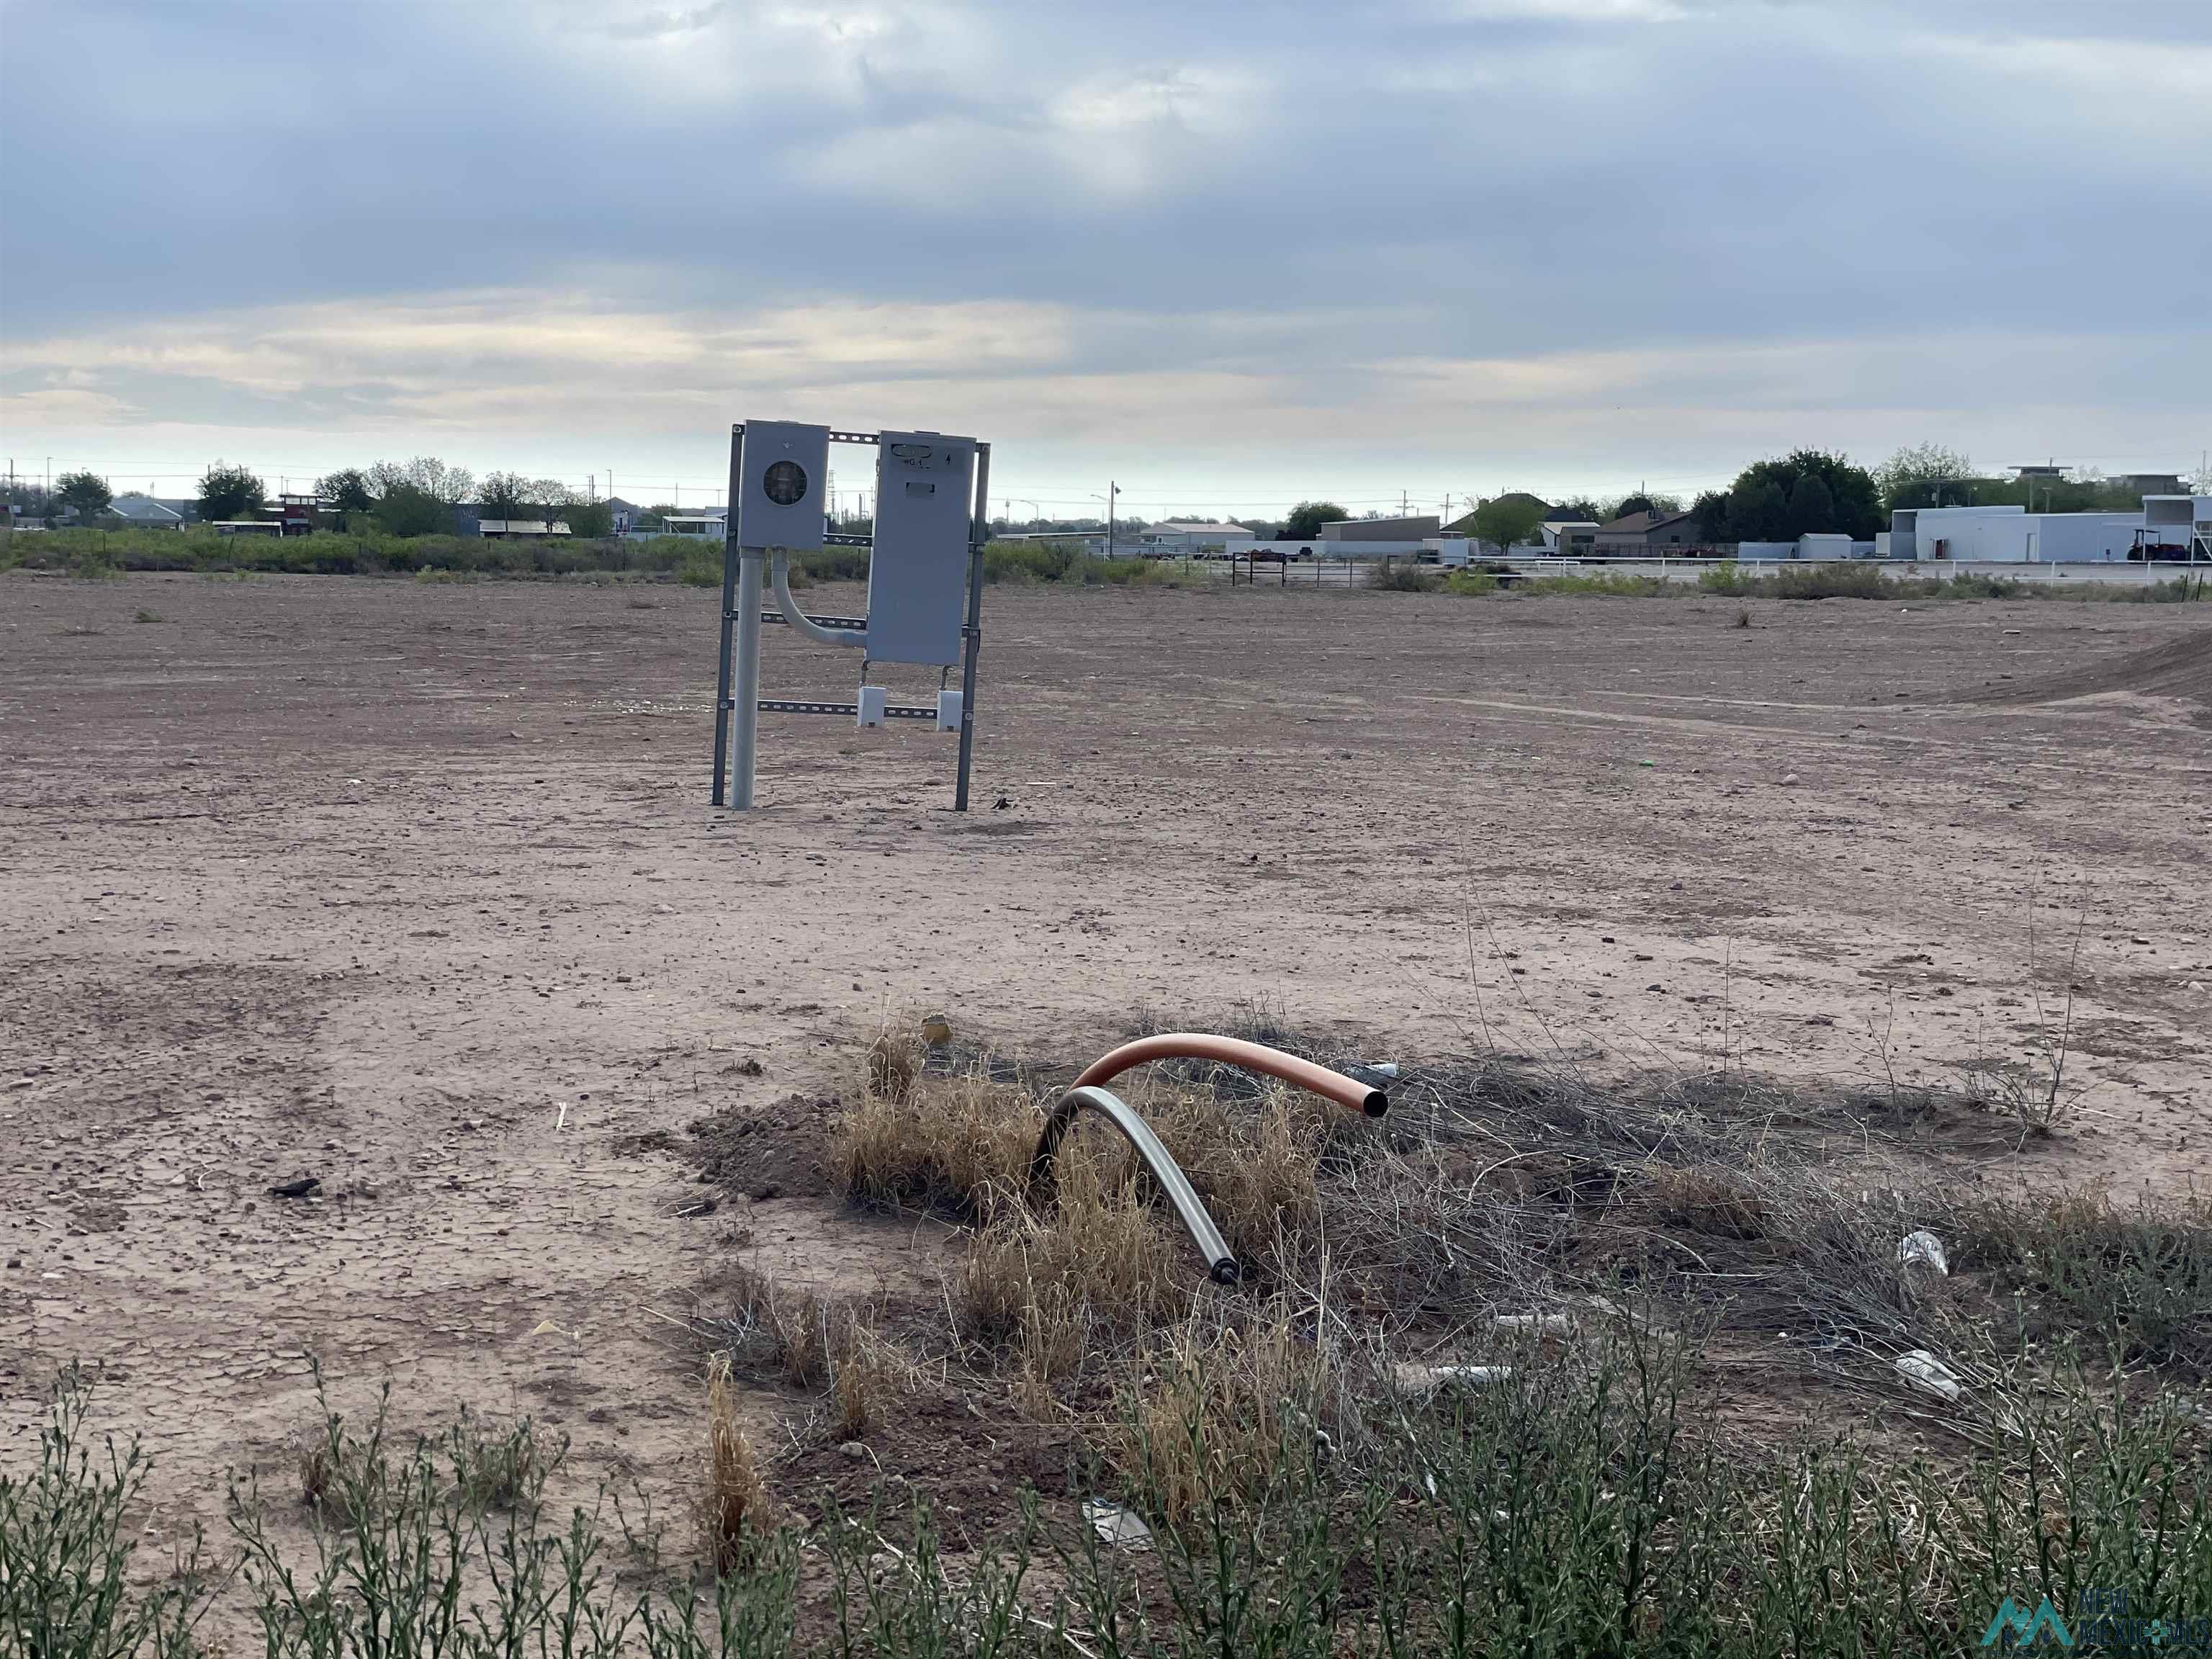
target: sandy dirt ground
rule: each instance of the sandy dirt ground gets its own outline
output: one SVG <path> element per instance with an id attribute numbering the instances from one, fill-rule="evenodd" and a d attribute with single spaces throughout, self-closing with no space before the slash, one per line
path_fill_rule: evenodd
<path id="1" fill-rule="evenodd" d="M 2070 1008 L 2067 1133 L 2004 1158 L 1996 1177 L 2179 1190 L 2203 1179 L 2212 1001 L 2212 741 L 2203 608 L 2079 603 L 1528 599 L 1336 592 L 995 590 L 988 596 L 974 813 L 950 813 L 953 743 L 921 728 L 765 717 L 757 813 L 739 820 L 708 805 L 715 595 L 685 588 L 142 577 L 88 584 L 14 574 L 0 584 L 0 1467 L 31 1456 L 46 1384 L 70 1360 L 102 1371 L 97 1420 L 143 1435 L 161 1460 L 147 1538 L 220 1517 L 224 1470 L 288 1467 L 315 1413 L 308 1354 L 349 1412 L 389 1379 L 402 1425 L 434 1425 L 459 1405 L 532 1415 L 574 1437 L 577 1476 L 680 1492 L 700 1456 L 699 1352 L 671 1322 L 740 1257 L 776 1277 L 927 1306 L 951 1255 L 944 1228 L 850 1212 L 738 1142 L 703 1185 L 687 1130 L 710 1114 L 815 1118 L 878 1021 L 941 1007 L 961 1036 L 1048 1060 L 1086 1060 L 1144 1009 L 1195 1022 L 1257 1000 L 1310 1026 L 1362 1032 L 1379 1057 L 1484 1044 L 1619 1066 L 1738 1064 L 1795 1076 L 1952 1084 L 1972 1064 L 2033 1066 Z M 852 660 L 774 631 L 767 647 L 771 695 L 849 695 Z M 762 1392 L 747 1407 L 770 1448 L 794 1401 Z M 982 1414 L 975 1455 L 994 1469 L 1015 1434 Z M 858 592 L 815 588 L 817 609 L 857 609 Z M 268 1188 L 309 1175 L 320 1193 L 288 1200 Z"/>

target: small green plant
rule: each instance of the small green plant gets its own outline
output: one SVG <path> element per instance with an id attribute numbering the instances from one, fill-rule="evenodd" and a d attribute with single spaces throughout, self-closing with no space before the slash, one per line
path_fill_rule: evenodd
<path id="1" fill-rule="evenodd" d="M 1440 572 L 1418 565 L 1411 560 L 1384 560 L 1370 569 L 1366 586 L 1378 591 L 1405 592 L 1430 592 L 1437 591 L 1443 586 L 1443 580 Z"/>
<path id="2" fill-rule="evenodd" d="M 193 1632 L 205 1611 L 214 1577 L 197 1530 L 170 1577 L 142 1588 L 132 1585 L 137 1510 L 151 1462 L 135 1440 L 119 1450 L 112 1438 L 95 1447 L 84 1426 L 90 1393 L 80 1373 L 64 1374 L 53 1389 L 34 1466 L 17 1476 L 0 1474 L 0 1650 L 32 1656 L 152 1655 L 155 1659 L 191 1659 Z"/>
<path id="3" fill-rule="evenodd" d="M 98 543 L 90 539 L 90 536 L 99 532 L 85 532 L 67 549 L 65 568 L 72 578 L 88 580 L 109 580 L 121 576 L 121 568 L 105 544 L 104 535 Z"/>

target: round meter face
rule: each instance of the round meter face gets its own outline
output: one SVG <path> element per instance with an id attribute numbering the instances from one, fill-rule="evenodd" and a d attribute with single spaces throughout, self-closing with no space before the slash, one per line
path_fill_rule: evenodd
<path id="1" fill-rule="evenodd" d="M 808 477 L 804 468 L 793 461 L 781 460 L 770 465 L 763 473 L 762 485 L 763 492 L 770 501 L 780 506 L 791 507 L 804 499 L 808 487 Z"/>

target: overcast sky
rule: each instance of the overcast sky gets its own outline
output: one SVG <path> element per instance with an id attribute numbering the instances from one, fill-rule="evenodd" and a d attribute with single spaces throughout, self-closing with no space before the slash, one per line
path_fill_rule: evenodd
<path id="1" fill-rule="evenodd" d="M 2046 457 L 2112 470 L 2195 468 L 2212 423 L 2212 1 L 1435 0 L 1435 3 L 786 4 L 641 0 L 532 4 L 9 1 L 0 6 L 9 196 L 0 250 L 0 438 L 20 471 L 87 463 L 124 488 L 180 492 L 217 455 L 282 477 L 419 452 L 662 500 L 677 480 L 703 501 L 726 469 L 729 422 L 765 416 L 968 432 L 994 441 L 994 501 L 1072 515 L 1115 477 L 1135 513 L 1275 511 L 1307 495 L 1372 507 L 1505 489 L 1695 489 L 1804 443 L 1875 460 L 1902 442 L 1947 441 L 1988 468 Z"/>

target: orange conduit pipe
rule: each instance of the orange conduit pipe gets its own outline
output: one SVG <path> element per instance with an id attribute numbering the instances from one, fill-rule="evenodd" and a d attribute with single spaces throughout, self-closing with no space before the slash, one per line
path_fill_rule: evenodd
<path id="1" fill-rule="evenodd" d="M 1121 1045 L 1095 1061 L 1073 1080 L 1073 1089 L 1102 1085 L 1134 1067 L 1164 1058 L 1207 1060 L 1271 1076 L 1370 1116 L 1382 1116 L 1387 1110 L 1387 1097 L 1381 1089 L 1314 1062 L 1255 1042 L 1210 1034 L 1182 1032 L 1151 1036 Z"/>

